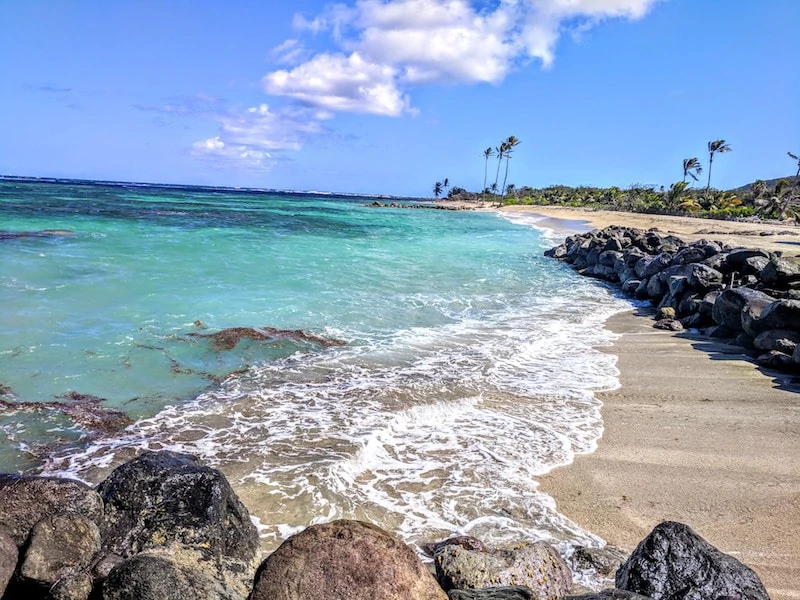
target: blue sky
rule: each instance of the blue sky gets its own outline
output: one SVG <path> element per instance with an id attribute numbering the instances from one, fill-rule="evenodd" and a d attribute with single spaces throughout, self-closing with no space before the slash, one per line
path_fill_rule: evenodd
<path id="1" fill-rule="evenodd" d="M 404 195 L 430 195 L 433 181 L 447 177 L 454 184 L 478 191 L 483 182 L 483 150 L 512 134 L 523 140 L 512 158 L 509 181 L 519 186 L 668 184 L 681 178 L 681 159 L 696 156 L 707 165 L 706 142 L 725 138 L 734 151 L 714 158 L 713 185 L 724 188 L 795 172 L 786 152 L 800 153 L 800 0 L 343 0 L 335 4 L 319 0 L 133 1 L 93 1 L 3 0 L 0 4 L 0 128 L 0 174 L 242 186 Z"/>

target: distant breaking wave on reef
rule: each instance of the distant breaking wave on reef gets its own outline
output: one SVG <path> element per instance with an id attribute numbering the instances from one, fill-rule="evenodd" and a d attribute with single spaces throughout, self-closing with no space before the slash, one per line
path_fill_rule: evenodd
<path id="1" fill-rule="evenodd" d="M 614 356 L 599 350 L 615 339 L 602 325 L 609 316 L 631 306 L 608 289 L 540 256 L 551 241 L 534 223 L 515 223 L 490 213 L 372 209 L 356 200 L 154 190 L 140 191 L 33 184 L 27 191 L 4 190 L 0 203 L 9 230 L 68 229 L 76 234 L 55 239 L 26 238 L 4 241 L 0 294 L 5 338 L 0 349 L 0 372 L 14 375 L 1 382 L 23 395 L 71 389 L 103 398 L 107 407 L 126 411 L 134 421 L 119 433 L 82 440 L 75 434 L 49 453 L 39 472 L 76 477 L 92 483 L 143 449 L 168 449 L 194 454 L 225 473 L 259 525 L 265 550 L 276 547 L 286 536 L 311 523 L 338 518 L 365 518 L 415 544 L 455 533 L 470 533 L 491 543 L 542 539 L 564 546 L 577 543 L 599 546 L 603 542 L 558 513 L 552 498 L 538 491 L 537 477 L 594 449 L 603 430 L 597 391 L 618 387 Z M 211 353 L 194 344 L 213 332 L 238 327 L 304 331 L 310 339 L 334 339 L 346 345 L 311 345 L 290 341 L 229 340 Z M 19 439 L 46 444 L 57 431 L 38 428 L 25 414 L 11 425 L 0 418 L 0 456 L 13 457 Z M 162 353 L 140 349 L 146 343 L 163 346 L 178 364 L 232 373 L 189 393 L 191 376 L 172 368 Z M 109 381 L 151 388 L 147 402 L 131 400 Z M 202 336 L 190 336 L 196 320 L 203 323 Z"/>

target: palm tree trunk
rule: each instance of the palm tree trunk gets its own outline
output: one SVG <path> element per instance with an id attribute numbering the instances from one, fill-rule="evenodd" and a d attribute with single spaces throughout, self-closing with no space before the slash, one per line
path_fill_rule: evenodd
<path id="1" fill-rule="evenodd" d="M 706 197 L 708 197 L 710 190 L 711 173 L 712 169 L 713 161 L 713 153 L 711 153 L 710 156 L 709 162 L 708 177 L 706 193 Z"/>
<path id="2" fill-rule="evenodd" d="M 486 183 L 488 171 L 488 155 L 485 159 L 485 167 L 484 180 L 484 184 L 482 190 L 482 201 L 485 201 L 485 197 Z"/>
<path id="3" fill-rule="evenodd" d="M 502 154 L 498 154 L 498 164 L 496 173 L 495 186 L 498 182 L 499 178 L 499 172 L 501 164 L 502 158 Z"/>
<path id="4" fill-rule="evenodd" d="M 506 167 L 504 177 L 503 185 L 502 189 L 501 198 L 503 198 L 505 194 L 507 178 L 510 159 L 510 156 L 506 155 Z"/>

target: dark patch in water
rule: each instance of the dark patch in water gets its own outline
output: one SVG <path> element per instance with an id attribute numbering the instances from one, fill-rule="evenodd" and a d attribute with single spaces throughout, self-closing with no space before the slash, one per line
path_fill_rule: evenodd
<path id="1" fill-rule="evenodd" d="M 307 333 L 302 330 L 287 330 L 268 327 L 262 328 L 242 327 L 226 328 L 218 332 L 209 334 L 192 333 L 186 334 L 190 337 L 206 338 L 210 340 L 212 348 L 216 351 L 224 351 L 233 350 L 243 338 L 255 341 L 291 340 L 315 344 L 325 347 L 344 346 L 347 342 L 333 338 L 327 338 Z"/>
<path id="2" fill-rule="evenodd" d="M 104 399 L 91 395 L 71 391 L 57 397 L 66 400 L 66 402 L 25 402 L 0 400 L 0 407 L 10 411 L 20 411 L 33 412 L 50 411 L 59 413 L 69 417 L 73 424 L 85 430 L 90 439 L 109 434 L 120 430 L 131 424 L 131 420 L 124 412 L 107 408 L 103 406 Z M 5 395 L 13 395 L 10 389 L 6 387 Z"/>
<path id="3" fill-rule="evenodd" d="M 73 232 L 65 230 L 49 230 L 33 231 L 13 232 L 0 230 L 0 240 L 4 240 L 26 238 L 45 238 L 71 236 L 75 234 Z"/>

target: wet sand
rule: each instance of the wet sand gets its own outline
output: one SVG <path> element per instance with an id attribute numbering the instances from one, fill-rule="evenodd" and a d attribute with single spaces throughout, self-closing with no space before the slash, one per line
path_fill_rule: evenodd
<path id="1" fill-rule="evenodd" d="M 601 394 L 605 430 L 595 453 L 577 456 L 573 464 L 555 470 L 542 479 L 541 489 L 555 498 L 561 512 L 612 544 L 631 550 L 662 520 L 676 520 L 688 524 L 711 543 L 755 569 L 774 600 L 800 598 L 800 450 L 800 378 L 760 370 L 741 353 L 741 349 L 694 336 L 653 330 L 651 320 L 630 312 L 611 317 L 606 326 L 622 336 L 606 351 L 618 356 L 621 388 Z M 613 224 L 668 230 L 690 240 L 698 229 L 790 229 L 794 228 L 621 213 L 600 214 L 572 209 L 547 211 L 531 206 L 529 211 L 549 217 L 584 220 L 597 227 Z M 746 237 L 742 245 L 767 247 L 777 242 L 772 237 Z"/>

